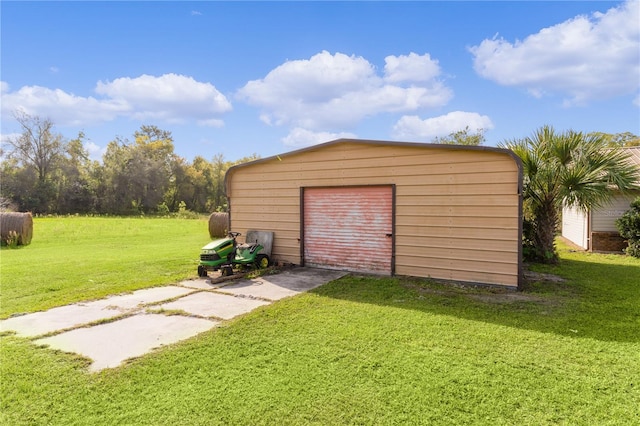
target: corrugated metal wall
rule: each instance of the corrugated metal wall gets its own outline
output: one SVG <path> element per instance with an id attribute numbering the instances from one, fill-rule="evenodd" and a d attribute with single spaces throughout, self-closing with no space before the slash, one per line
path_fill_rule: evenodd
<path id="1" fill-rule="evenodd" d="M 320 266 L 335 269 L 392 275 L 393 239 L 393 186 L 382 186 L 338 187 L 304 188 L 303 197 L 303 242 L 304 264 L 310 266 Z"/>
<path id="2" fill-rule="evenodd" d="M 520 177 L 519 164 L 507 151 L 469 149 L 423 144 L 388 143 L 344 140 L 329 143 L 231 168 L 227 175 L 227 192 L 230 202 L 232 229 L 244 233 L 248 229 L 263 229 L 275 232 L 273 258 L 297 264 L 301 262 L 301 188 L 319 186 L 396 185 L 395 242 L 395 270 L 397 274 L 514 286 L 518 284 L 520 269 Z"/>

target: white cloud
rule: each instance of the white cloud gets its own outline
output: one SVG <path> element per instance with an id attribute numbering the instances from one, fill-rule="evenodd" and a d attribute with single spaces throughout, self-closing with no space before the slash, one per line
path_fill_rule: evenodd
<path id="1" fill-rule="evenodd" d="M 262 108 L 261 120 L 270 125 L 288 125 L 313 130 L 321 130 L 329 128 L 351 128 L 364 118 L 387 112 L 405 112 L 445 105 L 451 98 L 453 93 L 436 77 L 440 74 L 436 63 L 428 55 L 420 56 L 414 54 L 398 57 L 388 56 L 385 76 L 379 76 L 374 66 L 364 58 L 337 53 L 333 55 L 324 50 L 307 60 L 288 61 L 269 72 L 265 78 L 248 82 L 237 94 L 240 98 L 250 104 Z M 401 81 L 419 83 L 408 85 L 393 84 Z"/>
<path id="2" fill-rule="evenodd" d="M 111 99 L 99 100 L 93 97 L 82 97 L 67 93 L 59 89 L 51 89 L 39 86 L 24 86 L 17 91 L 11 92 L 7 91 L 2 93 L 2 114 L 10 117 L 15 110 L 21 110 L 29 114 L 51 118 L 56 124 L 76 126 L 114 120 L 117 116 L 129 113 L 129 106 L 124 102 Z"/>
<path id="3" fill-rule="evenodd" d="M 495 127 L 488 116 L 472 112 L 454 111 L 442 116 L 425 119 L 415 116 L 402 116 L 394 126 L 393 133 L 394 138 L 410 140 L 429 141 L 437 137 L 441 137 L 446 136 L 457 131 L 463 130 L 468 126 L 472 134 L 479 129 L 487 130 Z"/>
<path id="4" fill-rule="evenodd" d="M 501 38 L 485 40 L 469 49 L 474 57 L 474 68 L 479 75 L 503 85 L 524 87 L 535 97 L 558 93 L 568 97 L 567 104 L 583 104 L 588 101 L 632 94 L 636 93 L 640 87 L 640 27 L 637 20 L 640 15 L 640 1 L 630 0 L 618 7 L 612 8 L 605 13 L 595 13 L 590 16 L 579 16 L 551 27 L 545 28 L 521 41 L 511 43 Z"/>
<path id="5" fill-rule="evenodd" d="M 59 89 L 54 89 L 38 86 L 25 86 L 16 91 L 10 92 L 8 84 L 2 81 L 2 115 L 9 115 L 14 111 L 20 109 L 32 115 L 50 117 L 57 125 L 80 126 L 111 121 L 123 116 L 137 120 L 160 120 L 170 123 L 181 123 L 194 121 L 199 124 L 210 126 L 222 126 L 220 115 L 232 109 L 230 102 L 210 83 L 197 82 L 191 77 L 173 74 L 166 74 L 158 77 L 143 75 L 137 78 L 120 78 L 110 82 L 98 82 L 94 91 L 101 97 L 85 97 L 72 94 Z"/>
<path id="6" fill-rule="evenodd" d="M 212 84 L 199 82 L 190 77 L 173 74 L 166 74 L 159 77 L 145 75 L 135 78 L 119 78 L 111 82 L 98 82 L 96 92 L 129 105 L 132 111 L 131 116 L 138 120 L 158 119 L 175 123 L 181 123 L 193 119 L 209 121 L 212 117 L 231 110 L 231 103 Z"/>
<path id="7" fill-rule="evenodd" d="M 341 138 L 356 138 L 355 134 L 343 132 L 342 133 L 320 132 L 314 132 L 300 128 L 293 128 L 290 132 L 282 141 L 286 146 L 299 148 L 318 144 Z"/>
<path id="8" fill-rule="evenodd" d="M 441 71 L 437 60 L 432 60 L 429 54 L 419 55 L 412 52 L 407 56 L 387 56 L 385 59 L 385 80 L 392 82 L 410 81 L 419 82 L 429 81 L 435 79 L 440 75 Z"/>

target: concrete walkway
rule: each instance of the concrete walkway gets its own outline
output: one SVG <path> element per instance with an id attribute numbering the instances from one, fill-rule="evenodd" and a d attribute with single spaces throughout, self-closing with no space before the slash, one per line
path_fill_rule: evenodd
<path id="1" fill-rule="evenodd" d="M 186 339 L 217 326 L 221 321 L 230 319 L 281 299 L 307 291 L 344 276 L 347 272 L 309 268 L 294 268 L 280 273 L 249 280 L 245 279 L 216 284 L 209 278 L 184 281 L 175 285 L 139 290 L 132 293 L 84 303 L 79 303 L 15 317 L 0 321 L 0 332 L 13 331 L 19 336 L 33 339 L 33 343 L 68 352 L 78 353 L 91 359 L 90 372 L 119 366 L 125 360 L 141 356 L 156 348 Z"/>

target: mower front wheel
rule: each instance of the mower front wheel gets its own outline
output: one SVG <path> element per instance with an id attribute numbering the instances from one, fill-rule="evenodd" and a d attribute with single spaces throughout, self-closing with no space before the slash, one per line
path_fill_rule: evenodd
<path id="1" fill-rule="evenodd" d="M 255 263 L 258 269 L 264 269 L 268 267 L 270 263 L 269 257 L 265 254 L 258 254 L 256 258 L 256 259 Z"/>
<path id="2" fill-rule="evenodd" d="M 199 277 L 203 278 L 208 276 L 208 273 L 206 267 L 199 265 L 197 270 L 198 274 Z"/>

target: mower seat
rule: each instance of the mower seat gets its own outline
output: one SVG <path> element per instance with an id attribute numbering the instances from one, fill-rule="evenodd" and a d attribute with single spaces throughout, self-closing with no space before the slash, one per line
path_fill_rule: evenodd
<path id="1" fill-rule="evenodd" d="M 248 249 L 252 254 L 258 248 L 258 244 L 257 242 L 255 243 L 250 243 L 252 244 L 246 243 L 244 243 L 237 246 L 238 249 L 246 250 Z"/>

